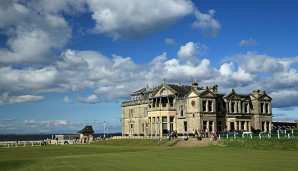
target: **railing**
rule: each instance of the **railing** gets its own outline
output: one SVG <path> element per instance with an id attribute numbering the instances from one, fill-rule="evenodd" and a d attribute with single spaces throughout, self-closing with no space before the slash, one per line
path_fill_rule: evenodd
<path id="1" fill-rule="evenodd" d="M 235 139 L 240 138 L 261 139 L 280 139 L 296 139 L 298 138 L 298 134 L 297 132 L 295 133 L 285 133 L 287 134 L 281 133 L 258 133 L 260 134 L 249 133 L 237 134 L 235 133 L 219 134 L 219 139 Z"/>
<path id="2" fill-rule="evenodd" d="M 150 102 L 147 100 L 134 100 L 132 101 L 127 101 L 122 103 L 122 106 L 128 106 L 140 104 L 147 104 Z"/>

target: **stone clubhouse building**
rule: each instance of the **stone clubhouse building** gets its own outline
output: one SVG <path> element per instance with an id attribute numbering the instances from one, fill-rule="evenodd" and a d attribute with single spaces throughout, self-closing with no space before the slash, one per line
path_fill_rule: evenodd
<path id="1" fill-rule="evenodd" d="M 172 84 L 163 83 L 157 87 L 151 88 L 147 87 L 137 90 L 131 94 L 131 100 L 122 103 L 122 132 L 123 136 L 149 136 L 151 137 L 167 135 L 168 131 L 177 131 L 178 134 L 187 134 L 192 133 L 194 129 L 199 131 L 207 129 L 209 133 L 233 130 L 253 131 L 258 130 L 266 132 L 271 130 L 272 124 L 272 108 L 271 104 L 272 98 L 267 95 L 265 91 L 254 90 L 248 94 L 237 94 L 234 89 L 225 94 L 218 93 L 218 86 L 216 85 L 204 88 L 199 86 L 194 79 L 192 85 Z"/>

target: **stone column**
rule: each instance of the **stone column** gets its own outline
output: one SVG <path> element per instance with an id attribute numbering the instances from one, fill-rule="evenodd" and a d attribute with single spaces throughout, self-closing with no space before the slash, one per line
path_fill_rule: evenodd
<path id="1" fill-rule="evenodd" d="M 150 131 L 150 135 L 152 138 L 152 117 L 149 117 L 149 121 L 150 121 L 149 126 L 150 128 L 149 127 Z"/>
<path id="2" fill-rule="evenodd" d="M 271 103 L 268 103 L 268 107 L 269 109 L 268 108 L 269 113 L 272 113 Z"/>
<path id="3" fill-rule="evenodd" d="M 176 121 L 177 123 L 177 118 L 178 117 L 174 116 L 173 121 L 173 131 L 177 130 Z"/>
<path id="4" fill-rule="evenodd" d="M 229 113 L 232 113 L 232 109 L 231 100 L 229 102 Z"/>
<path id="5" fill-rule="evenodd" d="M 162 137 L 162 131 L 163 133 L 162 124 L 162 116 L 160 119 L 160 123 L 159 121 L 160 125 L 159 126 L 160 130 L 159 131 L 160 137 Z"/>
<path id="6" fill-rule="evenodd" d="M 268 122 L 268 128 L 269 128 L 268 132 L 271 133 L 271 122 Z"/>
<path id="7" fill-rule="evenodd" d="M 251 121 L 248 121 L 248 131 L 251 132 Z"/>
<path id="8" fill-rule="evenodd" d="M 215 133 L 215 121 L 212 121 L 212 132 Z"/>
<path id="9" fill-rule="evenodd" d="M 169 97 L 167 97 L 167 102 L 166 107 L 169 108 L 170 108 L 170 104 Z"/>
<path id="10" fill-rule="evenodd" d="M 231 129 L 230 124 L 232 124 L 228 121 L 226 121 L 227 123 L 227 131 Z"/>
<path id="11" fill-rule="evenodd" d="M 242 121 L 239 121 L 239 130 L 241 130 L 242 125 Z"/>
<path id="12" fill-rule="evenodd" d="M 244 124 L 244 130 L 248 131 L 247 124 L 248 121 L 245 121 Z"/>
<path id="13" fill-rule="evenodd" d="M 153 124 L 153 131 L 156 137 L 156 117 L 152 117 L 154 121 Z"/>
<path id="14" fill-rule="evenodd" d="M 206 121 L 206 127 L 208 130 L 208 132 L 210 132 L 209 127 L 209 121 Z"/>
<path id="15" fill-rule="evenodd" d="M 264 130 L 266 133 L 267 129 L 267 121 L 265 121 L 264 124 Z"/>
<path id="16" fill-rule="evenodd" d="M 171 116 L 167 115 L 167 130 L 170 130 L 170 117 Z"/>
<path id="17" fill-rule="evenodd" d="M 209 112 L 209 100 L 206 100 L 206 111 Z"/>
<path id="18" fill-rule="evenodd" d="M 160 98 L 159 104 L 160 108 L 164 107 L 162 105 L 162 98 Z"/>
<path id="19" fill-rule="evenodd" d="M 236 123 L 234 125 L 234 129 L 237 130 L 238 130 L 238 121 L 233 122 Z"/>

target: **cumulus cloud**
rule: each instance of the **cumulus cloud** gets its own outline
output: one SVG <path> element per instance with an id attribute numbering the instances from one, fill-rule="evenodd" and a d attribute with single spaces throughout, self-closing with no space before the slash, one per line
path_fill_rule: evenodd
<path id="1" fill-rule="evenodd" d="M 177 44 L 174 39 L 170 38 L 167 38 L 165 39 L 164 40 L 167 45 L 176 45 Z"/>
<path id="2" fill-rule="evenodd" d="M 56 9 L 56 12 L 50 11 L 41 6 L 46 3 L 40 1 L 23 3 L 16 1 L 8 1 L 2 6 L 0 6 L 0 24 L 1 34 L 7 38 L 6 47 L 0 49 L 0 64 L 11 64 L 44 63 L 49 62 L 53 55 L 54 55 L 53 50 L 58 50 L 64 47 L 70 38 L 71 36 L 71 30 L 68 24 L 61 14 L 59 10 L 61 7 Z M 51 4 L 55 3 L 51 1 Z"/>
<path id="3" fill-rule="evenodd" d="M 183 59 L 187 59 L 189 60 L 197 57 L 198 56 L 202 56 L 200 55 L 206 54 L 207 45 L 206 47 L 205 45 L 192 42 L 189 42 L 187 43 L 183 46 L 181 46 L 177 54 L 178 54 L 178 57 L 182 59 L 185 58 Z"/>
<path id="4" fill-rule="evenodd" d="M 35 95 L 47 92 L 60 92 L 79 91 L 86 88 L 92 91 L 90 96 L 79 98 L 81 102 L 90 103 L 96 103 L 104 101 L 115 101 L 128 97 L 131 92 L 146 85 L 159 85 L 165 76 L 168 82 L 181 82 L 187 84 L 191 81 L 191 77 L 197 78 L 201 83 L 210 84 L 218 84 L 222 89 L 227 90 L 233 88 L 246 92 L 257 87 L 265 89 L 277 99 L 281 99 L 280 95 L 282 91 L 287 98 L 295 100 L 296 85 L 298 84 L 298 75 L 296 67 L 298 57 L 282 58 L 254 52 L 248 52 L 244 54 L 237 54 L 227 58 L 218 68 L 213 67 L 210 60 L 203 58 L 208 48 L 200 43 L 188 42 L 180 47 L 176 58 L 171 55 L 168 59 L 166 51 L 155 57 L 147 64 L 136 64 L 133 57 L 116 54 L 109 56 L 94 51 L 82 50 L 63 50 L 72 36 L 72 21 L 67 20 L 66 15 L 75 15 L 79 13 L 87 13 L 91 15 L 95 23 L 93 30 L 96 33 L 102 33 L 108 35 L 114 39 L 143 36 L 163 29 L 184 16 L 194 14 L 196 19 L 192 27 L 200 30 L 206 35 L 215 37 L 221 28 L 221 24 L 215 18 L 215 10 L 209 10 L 206 14 L 199 11 L 190 0 L 142 1 L 132 0 L 118 1 L 114 0 L 104 1 L 86 0 L 88 1 L 57 0 L 49 1 L 40 0 L 36 1 L 0 1 L 0 36 L 4 41 L 0 50 L 0 82 L 1 104 L 41 101 L 44 97 Z M 250 46 L 258 43 L 253 39 L 244 39 L 239 42 L 239 46 Z M 296 105 L 285 100 L 279 100 L 278 107 Z M 173 38 L 165 38 L 165 44 L 177 44 Z M 66 96 L 63 100 L 67 103 L 73 101 Z"/>
<path id="5" fill-rule="evenodd" d="M 78 99 L 80 101 L 83 103 L 95 104 L 100 102 L 100 99 L 96 96 L 98 95 L 93 94 L 92 95 L 84 97 L 79 96 Z"/>
<path id="6" fill-rule="evenodd" d="M 72 102 L 72 100 L 67 96 L 66 95 L 63 99 L 63 102 L 67 104 L 73 103 Z"/>
<path id="7" fill-rule="evenodd" d="M 237 45 L 242 46 L 253 46 L 257 45 L 257 42 L 253 39 L 251 38 L 246 40 L 244 39 L 240 40 L 239 44 Z"/>
<path id="8" fill-rule="evenodd" d="M 293 58 L 280 58 L 274 57 L 264 54 L 259 54 L 255 52 L 248 52 L 244 54 L 238 54 L 233 56 L 229 58 L 230 61 L 234 61 L 246 71 L 250 73 L 256 74 L 263 73 L 272 73 L 288 71 L 291 67 L 293 64 L 298 62 L 298 58 L 297 57 Z"/>
<path id="9" fill-rule="evenodd" d="M 273 102 L 273 106 L 277 108 L 283 108 L 288 107 L 297 106 L 298 95 L 298 91 L 296 90 L 288 90 L 284 89 L 286 90 L 281 90 L 275 91 L 271 93 L 270 92 L 270 96 L 274 99 Z"/>
<path id="10" fill-rule="evenodd" d="M 29 95 L 13 96 L 9 96 L 9 93 L 8 92 L 4 92 L 0 97 L 0 105 L 10 104 L 13 103 L 19 103 L 34 102 L 38 102 L 43 100 L 45 98 L 42 96 Z"/>
<path id="11" fill-rule="evenodd" d="M 54 89 L 60 89 L 58 85 L 58 88 L 56 84 L 57 78 L 59 73 L 55 67 L 46 67 L 39 69 L 29 68 L 15 69 L 11 67 L 0 67 L 0 91 L 3 90 L 1 91 L 20 92 L 22 93 L 27 92 L 45 92 L 50 91 Z"/>
<path id="12" fill-rule="evenodd" d="M 158 31 L 168 26 L 177 20 L 183 17 L 192 13 L 194 8 L 192 2 L 188 0 L 167 0 L 163 1 L 157 0 L 148 0 L 144 1 L 134 0 L 124 0 L 120 1 L 116 0 L 103 1 L 87 0 L 88 4 L 91 12 L 92 12 L 92 17 L 96 24 L 94 30 L 95 32 L 108 34 L 110 36 L 115 39 L 126 37 L 137 37 L 145 35 L 152 32 Z"/>
<path id="13" fill-rule="evenodd" d="M 248 93 L 248 90 L 259 89 L 264 89 L 271 94 L 273 98 L 280 99 L 278 92 L 286 90 L 294 93 L 284 93 L 283 95 L 291 100 L 296 89 L 295 85 L 298 85 L 298 73 L 292 66 L 298 62 L 297 58 L 278 58 L 263 54 L 252 53 L 240 54 L 227 58 L 228 60 L 218 68 L 214 68 L 209 60 L 204 58 L 194 60 L 188 57 L 198 55 L 196 43 L 190 42 L 180 47 L 177 58 L 167 58 L 167 53 L 165 52 L 155 57 L 147 64 L 136 64 L 131 57 L 125 57 L 117 55 L 107 56 L 95 51 L 83 51 L 67 50 L 60 55 L 61 59 L 52 66 L 44 67 L 39 69 L 29 68 L 18 69 L 11 67 L 1 67 L 0 88 L 1 92 L 11 92 L 10 100 L 4 100 L 8 96 L 2 95 L 2 104 L 25 102 L 24 98 L 33 99 L 33 97 L 28 96 L 24 96 L 22 100 L 16 100 L 19 95 L 15 94 L 26 94 L 27 91 L 33 93 L 79 91 L 86 88 L 93 90 L 92 94 L 89 96 L 78 97 L 79 101 L 86 103 L 98 103 L 106 101 L 117 101 L 128 98 L 130 93 L 146 85 L 155 86 L 161 83 L 164 77 L 171 83 L 179 82 L 189 84 L 192 77 L 197 78 L 197 80 L 205 85 L 218 84 L 222 92 L 230 91 L 231 88 L 235 88 L 239 93 Z M 285 100 L 280 100 L 277 107 L 296 105 Z M 73 101 L 65 96 L 64 101 L 65 103 Z M 270 73 L 270 75 L 263 76 L 264 73 Z M 265 66 L 261 64 L 271 65 L 271 67 Z M 257 61 L 262 61 L 260 65 Z"/>
<path id="14" fill-rule="evenodd" d="M 212 10 L 209 10 L 207 14 L 202 13 L 198 10 L 195 10 L 194 15 L 195 13 L 196 20 L 192 25 L 193 28 L 197 28 L 201 30 L 206 36 L 216 37 L 218 33 L 221 28 L 221 24 L 218 21 L 214 19 L 214 16 L 216 11 L 211 9 Z"/>

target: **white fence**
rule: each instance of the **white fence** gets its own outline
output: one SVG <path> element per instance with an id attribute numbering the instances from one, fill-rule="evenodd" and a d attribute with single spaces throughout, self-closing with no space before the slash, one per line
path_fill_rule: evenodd
<path id="1" fill-rule="evenodd" d="M 0 147 L 8 147 L 6 148 L 13 147 L 19 147 L 34 146 L 40 146 L 44 144 L 46 142 L 39 140 L 41 141 L 8 141 L 0 142 Z"/>
<path id="2" fill-rule="evenodd" d="M 7 148 L 14 147 L 19 147 L 34 146 L 51 145 L 57 145 L 76 144 L 82 144 L 89 143 L 89 141 L 86 141 L 78 139 L 70 139 L 58 140 L 54 140 L 46 139 L 48 140 L 44 140 L 28 141 L 4 141 L 0 142 L 0 148 L 3 147 Z"/>

